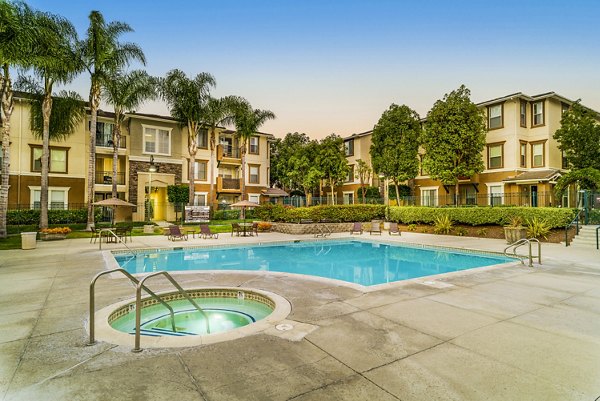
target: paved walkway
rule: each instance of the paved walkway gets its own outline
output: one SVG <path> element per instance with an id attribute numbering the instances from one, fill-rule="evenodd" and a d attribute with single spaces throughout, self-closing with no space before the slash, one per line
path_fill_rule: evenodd
<path id="1" fill-rule="evenodd" d="M 0 400 L 410 400 L 593 400 L 600 395 L 600 251 L 543 244 L 543 265 L 533 269 L 521 266 L 465 272 L 426 283 L 410 282 L 379 291 L 363 292 L 346 286 L 292 276 L 251 273 L 181 274 L 176 276 L 186 288 L 216 285 L 252 287 L 275 292 L 291 301 L 294 330 L 280 334 L 274 330 L 233 341 L 193 348 L 149 350 L 134 355 L 129 348 L 105 343 L 85 347 L 89 280 L 105 267 L 102 255 L 87 239 L 41 242 L 34 251 L 0 251 Z M 502 251 L 504 241 L 404 233 L 398 241 Z M 133 289 L 125 280 L 105 278 L 97 290 L 97 309 L 133 296 Z M 175 245 L 264 241 L 298 238 L 273 232 L 253 238 L 231 238 L 228 234 L 215 241 L 197 239 Z M 139 247 L 173 246 L 164 237 L 135 237 L 132 245 Z"/>

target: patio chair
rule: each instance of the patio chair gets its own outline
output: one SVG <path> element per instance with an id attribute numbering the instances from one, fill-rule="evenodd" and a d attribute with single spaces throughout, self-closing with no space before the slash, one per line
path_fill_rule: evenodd
<path id="1" fill-rule="evenodd" d="M 398 227 L 398 223 L 396 222 L 390 222 L 389 228 L 389 232 L 388 230 L 389 235 L 396 235 L 396 234 L 400 236 L 401 234 L 401 233 Z"/>
<path id="2" fill-rule="evenodd" d="M 209 224 L 201 224 L 200 227 L 200 234 L 203 239 L 212 238 L 217 239 L 218 237 L 218 233 L 213 233 L 208 225 Z"/>
<path id="3" fill-rule="evenodd" d="M 259 236 L 258 235 L 258 222 L 253 222 L 251 229 L 252 236 L 253 235 Z"/>
<path id="4" fill-rule="evenodd" d="M 239 223 L 232 223 L 232 227 L 231 236 L 233 236 L 235 232 L 237 236 L 239 236 L 242 229 Z"/>
<path id="5" fill-rule="evenodd" d="M 171 241 L 180 240 L 186 240 L 186 242 L 188 238 L 187 233 L 182 233 L 180 227 L 175 225 L 171 225 L 173 226 L 169 226 L 169 238 Z"/>
<path id="6" fill-rule="evenodd" d="M 370 235 L 377 234 L 381 235 L 382 234 L 382 230 L 381 228 L 382 222 L 379 220 L 372 220 L 371 225 L 370 231 Z"/>
<path id="7" fill-rule="evenodd" d="M 350 231 L 350 235 L 355 234 L 353 233 L 363 234 L 363 230 L 362 225 L 360 222 L 355 222 L 354 221 L 353 226 Z"/>
<path id="8" fill-rule="evenodd" d="M 92 240 L 95 244 L 96 240 L 96 239 L 100 239 L 100 231 L 96 229 L 94 224 L 93 223 L 90 227 L 91 231 L 90 243 L 92 243 Z"/>

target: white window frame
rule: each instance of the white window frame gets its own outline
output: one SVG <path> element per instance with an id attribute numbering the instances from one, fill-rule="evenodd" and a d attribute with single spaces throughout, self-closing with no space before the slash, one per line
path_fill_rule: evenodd
<path id="1" fill-rule="evenodd" d="M 247 180 L 248 180 L 247 184 L 252 185 L 260 185 L 261 180 L 260 177 L 260 165 L 248 165 L 248 173 Z M 251 182 L 251 176 L 253 175 L 251 172 L 253 167 L 257 169 L 257 175 L 256 173 L 257 178 L 257 182 Z"/>
<path id="2" fill-rule="evenodd" d="M 420 190 L 420 199 L 421 206 L 428 206 L 437 207 L 438 205 L 438 201 L 439 195 L 438 197 L 439 191 L 439 187 L 435 186 L 431 186 L 427 187 L 421 187 Z M 425 200 L 424 192 L 427 191 L 432 191 L 430 190 L 434 190 L 433 200 L 432 205 L 424 205 L 423 203 L 424 198 Z"/>
<path id="3" fill-rule="evenodd" d="M 495 182 L 493 183 L 486 183 L 488 197 L 487 195 L 488 200 L 487 201 L 489 206 L 493 205 L 492 204 L 492 195 L 499 195 L 497 194 L 492 194 L 491 189 L 493 187 L 499 187 L 501 188 L 501 192 L 499 193 L 500 197 L 500 204 L 503 205 L 504 203 L 504 183 L 500 182 Z"/>
<path id="4" fill-rule="evenodd" d="M 259 137 L 257 136 L 251 136 L 248 143 L 248 152 L 249 154 L 258 155 L 260 154 L 260 144 Z M 252 144 L 253 140 L 257 141 L 256 142 L 256 152 L 252 152 L 253 142 Z"/>
<path id="5" fill-rule="evenodd" d="M 545 125 L 545 102 L 543 100 L 532 103 L 532 127 L 542 126 Z M 535 113 L 536 109 L 536 105 L 540 105 L 541 113 L 538 114 Z M 542 116 L 541 117 L 541 121 L 540 123 L 536 123 L 536 116 L 538 115 Z"/>
<path id="6" fill-rule="evenodd" d="M 208 170 L 208 161 L 204 160 L 195 160 L 194 163 L 194 176 L 195 180 L 200 181 L 204 181 L 204 182 L 208 181 L 209 177 Z M 198 167 L 200 163 L 202 163 L 206 165 L 206 178 L 204 179 L 199 179 L 199 175 L 198 174 L 199 172 Z M 188 176 L 188 180 L 189 182 L 189 178 Z"/>
<path id="7" fill-rule="evenodd" d="M 254 202 L 260 204 L 260 194 L 248 194 L 248 199 L 250 202 Z"/>
<path id="8" fill-rule="evenodd" d="M 51 202 L 51 192 L 57 191 L 58 192 L 64 192 L 64 210 L 68 209 L 69 200 L 68 199 L 68 194 L 71 187 L 48 187 L 48 207 L 50 210 Z M 41 191 L 41 186 L 29 186 L 30 192 L 30 208 L 34 210 L 35 206 L 34 195 L 35 191 Z"/>
<path id="9" fill-rule="evenodd" d="M 194 192 L 194 196 L 193 203 L 194 206 L 207 206 L 208 200 L 208 192 Z M 205 197 L 205 201 L 203 205 L 197 205 L 196 202 L 196 196 L 203 196 Z"/>
<path id="10" fill-rule="evenodd" d="M 488 107 L 488 129 L 490 130 L 503 128 L 503 104 L 496 104 Z M 492 119 L 499 119 L 499 125 L 492 127 Z M 498 110 L 498 114 L 497 115 L 493 115 L 493 111 L 495 111 Z"/>
<path id="11" fill-rule="evenodd" d="M 143 143 L 142 154 L 157 155 L 171 156 L 172 149 L 172 145 L 171 141 L 172 137 L 172 128 L 161 126 L 155 126 L 142 124 L 142 131 Z M 157 139 L 158 131 L 159 130 L 167 131 L 169 136 L 168 146 L 169 148 L 168 153 L 152 152 L 146 152 L 146 129 L 156 129 L 155 142 L 158 149 L 158 143 Z"/>
<path id="12" fill-rule="evenodd" d="M 531 167 L 534 168 L 541 168 L 545 167 L 545 143 L 543 142 L 538 142 L 534 143 L 531 143 L 531 163 L 532 163 Z M 539 165 L 535 165 L 535 160 L 536 156 L 535 149 L 536 146 L 540 146 L 541 152 L 542 153 L 537 156 L 541 156 L 541 160 L 543 162 Z"/>
<path id="13" fill-rule="evenodd" d="M 344 204 L 354 204 L 355 202 L 355 195 L 354 191 L 343 191 L 343 195 L 342 199 Z M 352 203 L 346 203 L 346 195 L 351 195 L 352 197 Z"/>

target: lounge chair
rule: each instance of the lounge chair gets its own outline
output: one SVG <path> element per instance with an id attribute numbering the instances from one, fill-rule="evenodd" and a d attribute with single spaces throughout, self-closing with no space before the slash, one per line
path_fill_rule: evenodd
<path id="1" fill-rule="evenodd" d="M 209 226 L 206 224 L 201 224 L 200 227 L 200 234 L 203 239 L 212 238 L 217 239 L 218 237 L 218 233 L 212 233 Z"/>
<path id="2" fill-rule="evenodd" d="M 233 236 L 235 232 L 237 236 L 239 236 L 242 229 L 239 223 L 232 223 L 232 227 L 231 236 Z"/>
<path id="3" fill-rule="evenodd" d="M 388 234 L 389 232 L 389 235 L 393 235 L 398 234 L 396 235 L 401 235 L 401 233 L 398 227 L 398 223 L 396 222 L 390 222 Z"/>
<path id="4" fill-rule="evenodd" d="M 169 238 L 171 241 L 180 240 L 186 240 L 187 242 L 188 238 L 187 233 L 182 233 L 179 226 L 173 225 L 169 227 Z"/>
<path id="5" fill-rule="evenodd" d="M 379 220 L 373 220 L 371 223 L 370 234 L 373 235 L 374 233 L 377 234 L 381 235 L 382 233 L 382 227 L 381 229 L 382 222 Z"/>
<path id="6" fill-rule="evenodd" d="M 252 231 L 251 230 L 252 235 L 254 235 L 258 236 L 258 222 L 253 222 L 251 229 Z"/>
<path id="7" fill-rule="evenodd" d="M 353 226 L 350 231 L 350 235 L 355 234 L 353 233 L 363 234 L 363 230 L 362 225 L 360 222 L 355 222 L 354 221 Z"/>
<path id="8" fill-rule="evenodd" d="M 90 227 L 91 232 L 90 243 L 92 243 L 92 240 L 95 244 L 96 240 L 96 239 L 100 239 L 101 242 L 100 233 L 100 231 L 96 229 L 94 224 L 93 223 Z"/>

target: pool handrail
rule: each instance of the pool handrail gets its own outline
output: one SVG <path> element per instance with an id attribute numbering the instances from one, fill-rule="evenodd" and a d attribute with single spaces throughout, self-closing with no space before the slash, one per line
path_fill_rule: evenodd
<path id="1" fill-rule="evenodd" d="M 89 305 L 89 340 L 87 345 L 93 345 L 96 343 L 95 338 L 95 318 L 94 314 L 95 310 L 95 282 L 102 276 L 110 273 L 119 272 L 125 275 L 132 282 L 138 285 L 140 281 L 125 270 L 121 268 L 117 268 L 115 269 L 109 270 L 98 273 L 90 282 Z M 171 317 L 171 324 L 173 332 L 176 332 L 174 313 L 172 307 L 147 287 L 143 286 L 146 292 L 169 310 Z"/>
<path id="2" fill-rule="evenodd" d="M 523 260 L 527 258 L 529 261 L 528 267 L 533 267 L 533 258 L 537 257 L 538 261 L 538 264 L 542 264 L 541 259 L 541 245 L 540 241 L 536 238 L 523 238 L 507 246 L 504 250 L 504 255 L 508 257 L 511 256 L 508 251 L 512 248 L 512 256 L 519 259 L 523 265 L 524 264 Z M 528 255 L 517 255 L 517 249 L 526 244 L 528 245 Z M 538 246 L 538 252 L 537 256 L 533 255 L 532 250 L 531 242 L 537 242 Z"/>
<path id="3" fill-rule="evenodd" d="M 133 252 L 126 244 L 112 229 L 108 228 L 103 228 L 98 231 L 99 235 L 99 250 L 102 250 L 101 246 L 102 242 L 102 233 L 110 233 L 117 241 L 122 243 L 132 254 Z"/>
<path id="4" fill-rule="evenodd" d="M 207 334 L 210 334 L 210 328 L 208 315 L 206 313 L 189 295 L 167 271 L 157 271 L 146 276 L 138 282 L 136 290 L 136 310 L 135 345 L 131 352 L 140 352 L 143 350 L 140 346 L 141 328 L 141 293 L 142 289 L 148 290 L 144 285 L 144 282 L 148 279 L 160 275 L 164 275 L 178 291 L 182 295 L 204 316 L 206 323 Z"/>

